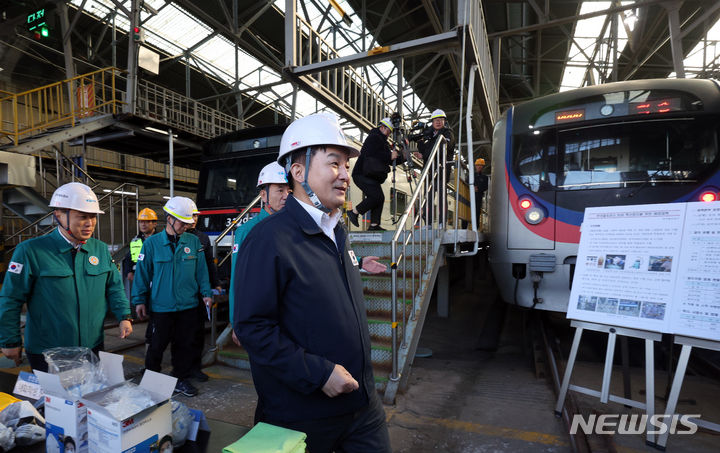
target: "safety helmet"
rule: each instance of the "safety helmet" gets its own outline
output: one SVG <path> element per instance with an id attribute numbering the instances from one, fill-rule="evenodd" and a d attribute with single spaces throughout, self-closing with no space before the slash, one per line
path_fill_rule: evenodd
<path id="1" fill-rule="evenodd" d="M 288 182 L 286 173 L 284 169 L 281 165 L 276 162 L 272 162 L 266 165 L 260 172 L 258 177 L 257 186 L 258 188 L 266 184 L 287 184 Z"/>
<path id="2" fill-rule="evenodd" d="M 137 217 L 138 222 L 142 220 L 146 221 L 157 221 L 158 219 L 157 215 L 155 211 L 149 208 L 143 208 L 139 213 Z"/>
<path id="3" fill-rule="evenodd" d="M 197 207 L 196 203 L 191 199 L 189 199 L 192 205 L 192 211 L 193 215 L 200 214 L 200 212 L 198 208 Z"/>
<path id="4" fill-rule="evenodd" d="M 437 109 L 432 112 L 431 119 L 440 118 L 446 118 L 446 115 L 444 111 L 440 109 Z"/>
<path id="5" fill-rule="evenodd" d="M 84 184 L 76 182 L 71 182 L 58 187 L 52 195 L 49 207 L 59 209 L 69 209 L 87 213 L 102 214 L 105 212 L 100 209 L 98 199 L 96 195 L 91 188 Z"/>
<path id="6" fill-rule="evenodd" d="M 383 118 L 380 122 L 380 125 L 385 126 L 392 132 L 394 128 L 393 127 L 390 118 L 385 117 L 387 118 Z"/>
<path id="7" fill-rule="evenodd" d="M 330 113 L 316 113 L 296 120 L 289 125 L 282 136 L 277 161 L 282 165 L 287 157 L 293 152 L 299 150 L 304 150 L 309 147 L 321 145 L 331 145 L 336 146 L 345 150 L 349 153 L 349 157 L 357 157 L 360 153 L 356 147 L 348 143 L 344 133 L 341 128 L 337 116 Z"/>
<path id="8" fill-rule="evenodd" d="M 194 223 L 193 216 L 194 213 L 197 209 L 195 203 L 187 197 L 176 196 L 169 199 L 163 208 L 165 212 L 183 222 L 190 224 Z"/>
<path id="9" fill-rule="evenodd" d="M 485 160 L 483 158 L 479 158 L 475 160 L 475 165 L 480 165 L 484 166 L 485 164 Z"/>

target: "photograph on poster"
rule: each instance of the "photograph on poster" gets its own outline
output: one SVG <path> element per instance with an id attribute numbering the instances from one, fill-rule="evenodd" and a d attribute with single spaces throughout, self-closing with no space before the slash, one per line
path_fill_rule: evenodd
<path id="1" fill-rule="evenodd" d="M 642 269 L 643 257 L 639 256 L 633 256 L 628 259 L 627 263 L 628 263 L 627 269 L 629 270 L 638 271 Z"/>
<path id="2" fill-rule="evenodd" d="M 617 313 L 618 307 L 618 299 L 614 298 L 598 297 L 598 303 L 596 309 L 597 312 L 606 313 L 613 313 L 611 314 Z"/>
<path id="3" fill-rule="evenodd" d="M 672 256 L 650 256 L 649 261 L 648 270 L 655 272 L 671 272 L 672 268 Z"/>
<path id="4" fill-rule="evenodd" d="M 640 316 L 643 318 L 656 319 L 660 320 L 664 319 L 666 310 L 666 304 L 662 303 L 650 302 L 643 302 Z"/>
<path id="5" fill-rule="evenodd" d="M 618 309 L 618 314 L 625 316 L 638 317 L 640 313 L 640 302 L 638 301 L 624 299 L 620 299 Z"/>
<path id="6" fill-rule="evenodd" d="M 578 297 L 578 301 L 577 308 L 581 310 L 591 311 L 595 311 L 597 300 L 597 296 L 592 296 L 592 297 L 580 295 Z"/>
<path id="7" fill-rule="evenodd" d="M 624 270 L 625 266 L 626 255 L 605 255 L 605 269 L 609 269 Z"/>
<path id="8" fill-rule="evenodd" d="M 598 265 L 598 257 L 595 255 L 590 255 L 592 256 L 587 256 L 585 262 L 586 267 L 597 267 Z"/>

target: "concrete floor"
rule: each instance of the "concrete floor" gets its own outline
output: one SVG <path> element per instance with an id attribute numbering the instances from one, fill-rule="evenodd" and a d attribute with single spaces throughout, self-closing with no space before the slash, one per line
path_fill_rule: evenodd
<path id="1" fill-rule="evenodd" d="M 420 453 L 441 451 L 463 453 L 498 452 L 566 452 L 571 450 L 566 428 L 553 414 L 556 397 L 546 379 L 536 377 L 532 361 L 523 339 L 520 316 L 510 316 L 506 319 L 498 350 L 493 353 L 476 350 L 488 305 L 496 296 L 491 282 L 476 274 L 473 291 L 467 291 L 453 266 L 450 277 L 456 280 L 451 288 L 451 310 L 449 318 L 439 318 L 431 306 L 419 345 L 433 350 L 430 358 L 416 358 L 406 391 L 398 396 L 396 405 L 385 407 L 393 451 Z M 214 364 L 204 370 L 211 378 L 209 382 L 196 384 L 202 393 L 196 398 L 176 397 L 191 407 L 202 410 L 211 423 L 212 431 L 208 452 L 217 452 L 240 436 L 252 425 L 256 396 L 250 372 Z M 685 400 L 679 408 L 682 413 L 702 413 L 704 419 L 720 422 L 720 383 L 697 376 L 688 376 L 681 397 Z M 701 431 L 691 436 L 671 437 L 667 451 L 720 452 L 720 435 Z M 636 452 L 657 450 L 645 446 L 643 435 L 614 435 L 600 451 Z M 571 382 L 598 389 L 602 371 L 601 362 L 580 360 Z M 622 413 L 629 410 L 617 404 L 602 405 L 594 398 L 575 395 L 582 413 Z M 124 351 L 126 376 L 137 375 L 143 366 L 144 347 L 140 346 Z M 644 399 L 643 372 L 642 368 L 633 368 L 633 399 Z M 105 346 L 109 348 L 132 340 L 120 340 L 109 330 Z M 613 380 L 613 393 L 621 394 L 621 378 Z M 664 376 L 658 375 L 656 386 L 660 394 L 664 389 Z M 143 338 L 143 325 L 137 325 L 133 339 Z M 18 367 L 0 370 L 15 375 Z M 663 403 L 658 399 L 658 412 Z M 0 368 L 7 365 L 0 359 Z"/>

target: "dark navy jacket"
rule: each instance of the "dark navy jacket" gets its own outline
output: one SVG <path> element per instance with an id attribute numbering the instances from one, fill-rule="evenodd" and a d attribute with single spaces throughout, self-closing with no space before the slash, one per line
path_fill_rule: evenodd
<path id="1" fill-rule="evenodd" d="M 339 248 L 329 239 L 296 199 L 289 196 L 284 209 L 262 221 L 259 228 L 253 228 L 240 249 L 235 270 L 235 293 L 234 331 L 249 354 L 254 383 L 267 419 L 289 422 L 322 418 L 351 413 L 368 405 L 370 392 L 375 392 L 370 357 L 370 341 L 359 269 L 352 263 L 347 250 L 347 237 L 344 227 L 339 222 L 334 231 Z M 359 390 L 330 399 L 321 391 L 336 363 L 342 365 L 359 383 Z"/>

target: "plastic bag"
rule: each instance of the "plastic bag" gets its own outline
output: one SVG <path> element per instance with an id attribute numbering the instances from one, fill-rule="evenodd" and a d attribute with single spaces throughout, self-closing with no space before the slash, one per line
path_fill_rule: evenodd
<path id="1" fill-rule="evenodd" d="M 60 375 L 61 384 L 72 396 L 78 399 L 88 393 L 102 389 L 107 386 L 106 379 L 97 357 L 88 347 L 62 347 L 45 350 L 43 354 L 48 366 L 49 373 Z"/>
<path id="2" fill-rule="evenodd" d="M 0 412 L 0 423 L 12 429 L 17 429 L 17 427 L 30 423 L 44 425 L 45 421 L 38 411 L 27 401 L 19 401 L 10 405 Z"/>
<path id="3" fill-rule="evenodd" d="M 149 392 L 143 388 L 131 382 L 125 382 L 120 386 L 112 390 L 105 395 L 99 403 L 104 407 L 118 420 L 122 420 L 157 403 Z"/>
<path id="4" fill-rule="evenodd" d="M 4 451 L 8 451 L 13 448 L 14 448 L 15 444 L 15 436 L 13 431 L 11 428 L 7 427 L 3 424 L 0 424 L 0 447 Z"/>
<path id="5" fill-rule="evenodd" d="M 178 447 L 184 444 L 187 438 L 194 419 L 187 406 L 180 402 L 171 399 L 172 415 L 172 426 L 173 430 L 172 437 L 174 446 Z"/>

